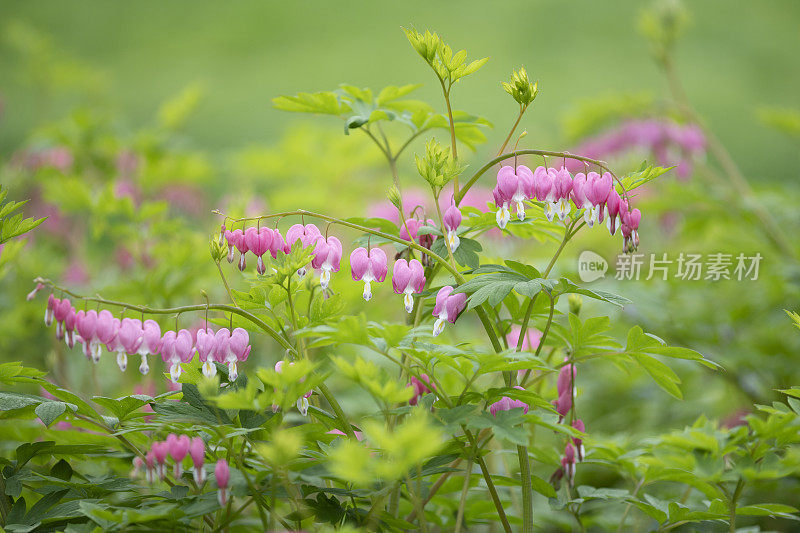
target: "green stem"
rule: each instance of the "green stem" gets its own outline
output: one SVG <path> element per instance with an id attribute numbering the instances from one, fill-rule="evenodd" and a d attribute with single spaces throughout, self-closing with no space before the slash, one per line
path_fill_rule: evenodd
<path id="1" fill-rule="evenodd" d="M 732 533 L 736 532 L 736 508 L 738 499 L 743 489 L 745 484 L 744 479 L 740 477 L 738 481 L 735 489 L 730 501 L 730 507 L 729 530 Z"/>
<path id="2" fill-rule="evenodd" d="M 497 156 L 501 155 L 506 147 L 512 136 L 519 124 L 527 108 L 527 106 L 520 105 L 520 110 L 517 118 L 502 145 L 498 151 Z"/>
<path id="3" fill-rule="evenodd" d="M 217 261 L 216 264 L 217 267 L 225 288 L 230 299 L 234 306 L 238 306 L 235 300 L 226 278 L 222 269 L 219 261 Z"/>
<path id="4" fill-rule="evenodd" d="M 449 94 L 451 89 L 445 87 L 444 79 L 439 78 L 443 93 L 446 105 L 448 116 L 451 140 L 452 156 L 453 162 L 457 161 L 457 149 L 455 132 L 454 123 L 450 100 Z M 458 196 L 459 190 L 458 176 L 456 175 L 453 180 L 454 186 L 454 194 Z"/>
<path id="5" fill-rule="evenodd" d="M 531 481 L 531 475 L 527 446 L 517 446 L 520 468 L 520 472 L 522 484 L 523 510 L 523 533 L 533 533 L 533 499 Z"/>
<path id="6" fill-rule="evenodd" d="M 464 482 L 462 488 L 456 522 L 454 529 L 455 533 L 460 533 L 463 521 L 467 493 L 470 485 L 473 461 L 473 457 L 470 457 L 465 472 Z"/>

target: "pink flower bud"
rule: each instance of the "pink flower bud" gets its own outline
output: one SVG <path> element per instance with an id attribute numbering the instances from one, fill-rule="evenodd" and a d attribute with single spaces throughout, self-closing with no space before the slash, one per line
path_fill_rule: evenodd
<path id="1" fill-rule="evenodd" d="M 228 464 L 225 459 L 221 459 L 216 463 L 215 470 L 215 475 L 218 488 L 218 500 L 221 506 L 224 506 L 227 502 L 227 489 L 230 477 L 230 472 Z"/>
<path id="2" fill-rule="evenodd" d="M 417 405 L 419 398 L 426 393 L 431 393 L 433 390 L 428 374 L 421 374 L 419 379 L 415 376 L 411 376 L 410 381 L 410 386 L 413 387 L 414 393 L 412 397 L 409 401 L 409 405 Z"/>

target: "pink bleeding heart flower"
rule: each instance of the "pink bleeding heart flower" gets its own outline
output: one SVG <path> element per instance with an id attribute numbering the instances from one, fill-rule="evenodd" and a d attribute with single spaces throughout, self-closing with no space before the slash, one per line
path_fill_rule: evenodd
<path id="1" fill-rule="evenodd" d="M 178 478 L 182 475 L 183 470 L 182 465 L 184 458 L 188 455 L 191 444 L 191 441 L 189 437 L 185 435 L 178 436 L 170 432 L 166 440 L 169 455 L 170 455 L 175 463 L 174 470 L 175 477 Z"/>
<path id="2" fill-rule="evenodd" d="M 606 225 L 611 235 L 615 235 L 617 228 L 621 225 L 620 210 L 624 201 L 613 187 L 607 197 L 605 209 Z M 625 208 L 627 211 L 627 203 Z"/>
<path id="3" fill-rule="evenodd" d="M 354 281 L 364 281 L 363 297 L 367 301 L 371 300 L 372 294 L 370 284 L 375 281 L 380 282 L 384 281 L 388 272 L 388 262 L 386 254 L 382 249 L 375 247 L 368 252 L 365 247 L 358 247 L 350 254 L 351 272 Z"/>
<path id="4" fill-rule="evenodd" d="M 409 263 L 404 259 L 398 259 L 393 266 L 393 272 L 392 281 L 395 294 L 403 294 L 404 305 L 407 312 L 412 313 L 414 301 L 412 295 L 415 293 L 421 293 L 424 289 L 426 280 L 423 266 L 418 260 L 412 259 Z"/>
<path id="5" fill-rule="evenodd" d="M 455 201 L 452 201 L 449 207 L 445 211 L 443 217 L 443 222 L 446 232 L 446 242 L 452 253 L 460 246 L 460 239 L 457 233 L 457 231 L 462 221 L 462 214 L 458 207 L 456 206 Z"/>
<path id="6" fill-rule="evenodd" d="M 233 236 L 233 242 L 235 247 L 239 252 L 240 256 L 239 258 L 238 267 L 240 271 L 244 271 L 246 268 L 246 254 L 249 250 L 246 240 L 244 231 L 240 229 L 237 229 L 232 232 Z"/>
<path id="7" fill-rule="evenodd" d="M 106 310 L 102 310 L 98 315 L 96 330 L 96 337 L 101 344 L 106 346 L 109 351 L 114 351 L 113 348 L 115 347 L 120 323 L 119 319 L 116 319 L 110 311 Z M 99 360 L 99 354 L 102 348 L 98 346 L 96 353 Z"/>
<path id="8" fill-rule="evenodd" d="M 574 484 L 574 480 L 576 469 L 575 450 L 572 443 L 568 442 L 565 448 L 564 455 L 561 461 L 562 468 L 571 488 Z"/>
<path id="9" fill-rule="evenodd" d="M 195 437 L 190 440 L 189 453 L 192 459 L 194 468 L 193 469 L 194 480 L 197 485 L 202 484 L 205 480 L 206 476 L 204 468 L 203 469 L 205 454 L 205 444 L 201 437 Z"/>
<path id="10" fill-rule="evenodd" d="M 155 453 L 152 447 L 151 447 L 146 454 L 145 458 L 146 472 L 146 478 L 149 483 L 153 483 L 155 481 L 156 465 Z"/>
<path id="11" fill-rule="evenodd" d="M 504 166 L 498 171 L 497 178 L 497 184 L 493 190 L 493 194 L 497 210 L 496 215 L 496 222 L 501 229 L 505 228 L 510 219 L 510 214 L 509 207 L 515 201 L 515 197 L 520 189 L 520 181 L 514 172 L 513 168 L 509 166 Z"/>
<path id="12" fill-rule="evenodd" d="M 459 315 L 464 309 L 466 305 L 467 295 L 463 293 L 453 293 L 454 288 L 451 286 L 444 286 L 438 291 L 434 308 L 432 312 L 433 316 L 437 317 L 433 327 L 433 336 L 438 336 L 443 330 L 446 322 L 454 324 Z"/>
<path id="13" fill-rule="evenodd" d="M 235 328 L 231 334 L 228 346 L 228 352 L 224 361 L 228 367 L 228 378 L 230 382 L 235 381 L 238 376 L 237 361 L 241 362 L 245 362 L 251 350 L 248 332 L 242 328 Z"/>
<path id="14" fill-rule="evenodd" d="M 289 253 L 289 248 L 281 233 L 278 229 L 274 229 L 272 235 L 272 239 L 269 250 L 272 257 L 276 259 L 278 252 L 284 253 Z"/>
<path id="15" fill-rule="evenodd" d="M 215 467 L 215 476 L 218 489 L 218 501 L 221 506 L 227 505 L 227 492 L 230 476 L 230 472 L 228 464 L 225 459 L 219 459 Z"/>
<path id="16" fill-rule="evenodd" d="M 571 207 L 569 203 L 570 194 L 572 190 L 572 178 L 568 170 L 562 166 L 556 173 L 553 181 L 555 193 L 555 202 L 553 208 L 560 221 L 570 215 Z"/>
<path id="17" fill-rule="evenodd" d="M 270 228 L 263 227 L 259 229 L 251 227 L 246 230 L 244 236 L 246 245 L 249 249 L 257 258 L 257 272 L 262 275 L 265 273 L 266 269 L 263 259 L 263 255 L 270 251 L 273 239 L 273 232 Z"/>
<path id="18" fill-rule="evenodd" d="M 45 326 L 48 327 L 52 325 L 55 315 L 55 310 L 61 300 L 55 298 L 53 294 L 50 294 L 48 298 L 44 319 Z"/>
<path id="19" fill-rule="evenodd" d="M 191 333 L 185 329 L 181 329 L 179 332 L 167 331 L 161 340 L 160 351 L 163 361 L 169 365 L 169 372 L 172 383 L 177 383 L 182 371 L 180 364 L 190 362 L 193 355 L 194 342 Z"/>
<path id="20" fill-rule="evenodd" d="M 313 268 L 321 270 L 320 277 L 320 285 L 323 290 L 327 289 L 330 281 L 331 273 L 339 271 L 342 252 L 342 245 L 339 239 L 335 236 L 331 236 L 326 239 L 320 235 L 316 240 L 314 251 L 314 256 L 311 263 Z"/>
<path id="21" fill-rule="evenodd" d="M 638 248 L 639 244 L 638 228 L 641 220 L 641 214 L 640 209 L 636 208 L 631 211 L 626 210 L 621 212 L 622 220 L 621 230 L 624 238 L 623 251 L 627 253 L 635 251 Z"/>
<path id="22" fill-rule="evenodd" d="M 517 219 L 521 221 L 525 219 L 525 210 L 524 201 L 533 198 L 535 193 L 533 172 L 526 165 L 518 165 L 515 170 L 512 166 L 504 166 L 499 170 L 497 178 L 497 187 L 503 199 L 507 199 L 507 203 L 515 205 Z"/>
<path id="23" fill-rule="evenodd" d="M 123 372 L 127 367 L 127 356 L 137 354 L 143 341 L 144 332 L 140 319 L 122 318 L 117 336 L 117 364 Z"/>
<path id="24" fill-rule="evenodd" d="M 64 338 L 65 332 L 65 322 L 67 315 L 74 311 L 70 301 L 66 298 L 61 300 L 54 299 L 53 317 L 56 322 L 56 338 L 60 340 Z"/>
<path id="25" fill-rule="evenodd" d="M 197 330 L 195 347 L 197 351 L 198 357 L 201 362 L 204 374 L 206 374 L 206 363 L 210 361 L 210 367 L 208 371 L 213 375 L 216 373 L 216 368 L 214 364 L 214 355 L 215 333 L 209 328 Z M 211 368 L 213 368 L 213 372 L 211 372 Z"/>
<path id="26" fill-rule="evenodd" d="M 76 341 L 75 330 L 77 322 L 77 313 L 74 308 L 71 307 L 66 315 L 64 322 L 64 336 L 66 344 L 69 348 L 73 348 Z"/>
<path id="27" fill-rule="evenodd" d="M 152 444 L 151 449 L 154 455 L 156 464 L 158 478 L 163 480 L 165 473 L 165 469 L 164 467 L 169 450 L 169 447 L 166 441 L 157 441 Z"/>
<path id="28" fill-rule="evenodd" d="M 582 438 L 574 436 L 572 440 L 576 448 L 578 462 L 583 461 L 585 452 Z M 572 424 L 572 427 L 582 433 L 586 433 L 585 425 L 581 419 L 575 419 Z"/>
<path id="29" fill-rule="evenodd" d="M 424 225 L 423 222 L 415 218 L 408 218 L 400 227 L 399 233 L 399 237 L 404 240 L 412 241 L 417 242 L 418 238 L 418 229 Z"/>
<path id="30" fill-rule="evenodd" d="M 147 355 L 154 355 L 159 353 L 161 344 L 161 330 L 159 324 L 155 321 L 151 319 L 147 319 L 142 324 L 142 341 L 136 353 L 140 354 L 141 360 L 139 370 L 141 374 L 146 375 L 149 371 L 149 365 L 147 359 Z"/>
<path id="31" fill-rule="evenodd" d="M 421 396 L 427 393 L 431 393 L 433 389 L 430 378 L 427 374 L 421 374 L 419 379 L 415 376 L 411 376 L 409 386 L 413 387 L 413 395 L 409 402 L 409 404 L 413 406 L 417 405 Z"/>
<path id="32" fill-rule="evenodd" d="M 98 314 L 94 309 L 87 312 L 79 311 L 76 318 L 76 329 L 83 345 L 83 351 L 86 356 L 95 363 L 99 361 L 101 353 L 101 343 L 97 336 L 97 332 Z"/>
<path id="33" fill-rule="evenodd" d="M 606 203 L 610 194 L 613 189 L 613 176 L 608 172 L 604 172 L 600 177 L 597 173 L 589 173 L 592 179 L 587 180 L 587 198 L 593 204 L 592 213 L 593 223 L 602 222 L 605 215 Z"/>
<path id="34" fill-rule="evenodd" d="M 37 283 L 33 290 L 26 295 L 26 300 L 29 301 L 33 300 L 39 291 L 46 287 L 41 282 L 37 282 Z M 51 303 L 51 299 L 55 300 L 52 293 L 48 299 L 48 305 L 47 310 L 49 310 L 51 314 L 49 323 L 46 314 L 45 319 L 45 324 L 49 327 L 52 323 L 52 311 L 53 307 Z"/>
<path id="35" fill-rule="evenodd" d="M 228 247 L 227 259 L 229 263 L 232 263 L 234 259 L 235 244 L 237 236 L 233 231 L 227 230 L 223 230 L 224 237 Z M 240 232 L 242 230 L 235 230 Z"/>
<path id="36" fill-rule="evenodd" d="M 540 166 L 534 170 L 533 190 L 536 197 L 540 202 L 551 203 L 556 201 L 556 193 L 554 181 L 555 175 L 555 171 L 551 172 L 546 167 Z"/>
<path id="37" fill-rule="evenodd" d="M 529 410 L 529 406 L 525 402 L 504 396 L 496 402 L 492 403 L 488 408 L 493 416 L 497 416 L 498 411 L 507 411 L 518 408 L 522 408 L 525 414 L 527 414 Z M 524 390 L 521 386 L 516 386 L 513 388 L 520 390 Z"/>
<path id="38" fill-rule="evenodd" d="M 313 247 L 316 243 L 317 238 L 322 235 L 316 225 L 312 224 L 303 225 L 301 224 L 295 224 L 288 229 L 286 237 L 286 243 L 288 248 L 286 253 L 288 253 L 292 246 L 299 240 L 304 248 Z M 297 272 L 300 279 L 304 278 L 307 272 L 307 266 L 302 266 Z"/>
<path id="39" fill-rule="evenodd" d="M 226 328 L 222 328 L 214 334 L 213 347 L 202 366 L 202 372 L 206 377 L 211 378 L 215 376 L 217 371 L 215 361 L 221 363 L 225 361 L 229 352 L 230 336 L 230 331 Z"/>
<path id="40" fill-rule="evenodd" d="M 591 183 L 583 172 L 575 173 L 572 183 L 572 189 L 570 197 L 578 211 L 584 210 L 584 220 L 588 227 L 592 227 L 595 222 L 593 215 L 593 205 L 587 196 L 591 187 Z"/>

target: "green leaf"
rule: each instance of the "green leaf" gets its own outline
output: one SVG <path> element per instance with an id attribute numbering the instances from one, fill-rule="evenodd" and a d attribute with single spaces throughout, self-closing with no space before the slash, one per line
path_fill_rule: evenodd
<path id="1" fill-rule="evenodd" d="M 678 399 L 683 399 L 682 394 L 678 385 L 680 381 L 679 377 L 665 364 L 650 356 L 642 353 L 631 354 L 636 360 L 654 380 L 660 387 L 673 396 Z"/>
<path id="2" fill-rule="evenodd" d="M 52 423 L 66 411 L 67 406 L 64 402 L 56 401 L 47 401 L 39 404 L 35 409 L 35 413 L 45 425 L 49 427 Z"/>

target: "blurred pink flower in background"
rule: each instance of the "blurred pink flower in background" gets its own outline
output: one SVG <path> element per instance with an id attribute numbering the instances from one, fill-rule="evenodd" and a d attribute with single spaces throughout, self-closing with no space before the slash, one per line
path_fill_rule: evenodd
<path id="1" fill-rule="evenodd" d="M 74 257 L 63 273 L 62 278 L 66 284 L 74 286 L 83 286 L 89 282 L 89 274 L 84 262 L 77 258 Z"/>
<path id="2" fill-rule="evenodd" d="M 139 167 L 139 156 L 131 150 L 122 150 L 117 156 L 115 163 L 118 174 L 122 180 L 130 179 Z"/>
<path id="3" fill-rule="evenodd" d="M 703 157 L 706 146 L 705 136 L 699 126 L 692 124 L 681 125 L 670 121 L 654 119 L 629 120 L 601 134 L 587 140 L 575 149 L 574 153 L 595 159 L 602 159 L 632 150 L 642 150 L 651 154 L 659 165 L 666 166 L 677 165 L 676 173 L 680 179 L 688 179 L 693 169 L 693 162 Z M 584 165 L 581 161 L 567 160 L 567 168 L 574 172 L 584 169 Z"/>
<path id="4" fill-rule="evenodd" d="M 206 204 L 207 200 L 205 194 L 202 189 L 197 186 L 190 184 L 182 184 L 181 183 L 168 185 L 162 189 L 160 197 L 178 210 L 190 215 L 197 216 L 206 214 L 207 209 Z"/>

